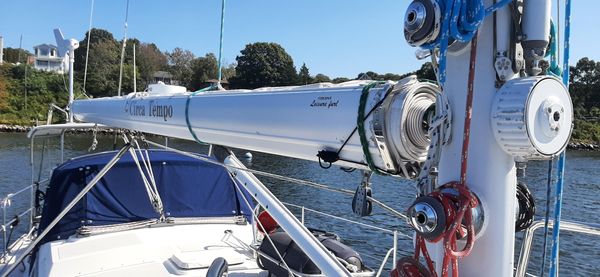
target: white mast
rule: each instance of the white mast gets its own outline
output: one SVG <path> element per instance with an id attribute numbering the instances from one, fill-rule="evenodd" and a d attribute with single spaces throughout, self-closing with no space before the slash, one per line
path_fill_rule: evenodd
<path id="1" fill-rule="evenodd" d="M 461 259 L 459 267 L 461 276 L 479 276 L 485 272 L 485 276 L 512 276 L 513 272 L 515 225 L 515 208 L 516 180 L 514 159 L 502 150 L 495 140 L 490 125 L 490 119 L 492 102 L 496 93 L 494 63 L 494 33 L 492 15 L 484 21 L 479 30 L 471 129 L 471 138 L 469 147 L 467 185 L 479 197 L 485 208 L 485 223 L 470 255 Z M 453 140 L 443 150 L 439 167 L 439 184 L 460 180 L 460 169 L 456 166 L 461 164 L 462 138 L 464 124 L 468 73 L 470 54 L 468 48 L 461 55 L 448 55 L 447 80 L 445 90 L 452 105 L 455 120 L 452 125 Z M 435 263 L 441 268 L 443 257 L 443 248 L 440 242 L 436 247 Z M 498 13 L 497 17 L 499 26 L 505 23 L 508 18 L 500 17 Z M 496 37 L 508 37 L 510 33 L 496 33 Z M 492 1 L 486 1 L 489 6 Z"/>
<path id="2" fill-rule="evenodd" d="M 464 276 L 513 276 L 514 263 L 516 174 L 515 163 L 533 159 L 549 159 L 564 149 L 570 135 L 572 116 L 572 107 L 567 90 L 558 79 L 550 76 L 538 76 L 542 71 L 540 65 L 549 41 L 550 0 L 527 0 L 523 11 L 522 22 L 523 40 L 518 42 L 512 34 L 513 18 L 509 5 L 513 1 L 498 1 L 486 0 L 482 3 L 486 8 L 498 4 L 504 4 L 492 17 L 492 12 L 484 11 L 476 0 L 468 7 L 475 17 L 481 15 L 482 22 L 474 19 L 470 22 L 448 20 L 451 27 L 443 31 L 444 16 L 456 19 L 461 5 L 469 5 L 461 1 L 449 2 L 460 7 L 452 11 L 444 10 L 437 0 L 415 0 L 410 5 L 405 18 L 405 35 L 410 45 L 426 47 L 443 47 L 445 31 L 457 42 L 448 48 L 446 68 L 442 66 L 443 55 L 439 55 L 439 76 L 446 76 L 443 90 L 451 103 L 454 119 L 451 126 L 452 140 L 442 148 L 437 175 L 437 187 L 452 182 L 459 182 L 467 186 L 479 199 L 479 204 L 483 209 L 483 222 L 469 255 L 460 258 L 458 272 Z M 416 215 L 423 211 L 421 220 L 417 219 L 412 224 L 419 234 L 431 235 L 428 239 L 436 242 L 427 244 L 438 275 L 447 276 L 443 268 L 444 259 L 453 255 L 444 244 L 453 233 L 447 235 L 448 223 L 449 217 L 444 209 L 435 209 L 424 200 L 416 200 L 410 210 Z M 427 223 L 435 223 L 442 228 L 443 239 L 436 241 L 437 233 L 424 228 Z M 473 103 L 470 107 L 470 133 L 466 127 L 468 91 L 472 88 Z M 468 160 L 464 183 L 461 182 L 461 164 Z M 474 79 L 469 76 L 471 62 L 474 63 Z M 517 47 L 522 45 L 523 53 L 517 54 Z M 458 250 L 462 250 L 464 243 L 458 243 Z M 518 77 L 520 72 L 531 77 Z M 460 40 L 477 46 L 475 49 Z M 470 134 L 471 140 L 463 140 Z M 462 25 L 472 24 L 461 29 Z M 473 41 L 468 37 L 474 34 Z M 479 24 L 478 29 L 471 29 Z M 439 34 L 443 39 L 437 40 Z"/>
<path id="3" fill-rule="evenodd" d="M 67 54 L 69 58 L 69 92 L 68 107 L 67 105 L 69 115 L 68 122 L 73 122 L 73 117 L 72 106 L 74 99 L 73 82 L 74 84 L 74 52 L 79 46 L 79 42 L 75 39 L 65 39 L 60 29 L 54 29 L 55 38 L 57 43 L 59 56 L 64 58 Z"/>

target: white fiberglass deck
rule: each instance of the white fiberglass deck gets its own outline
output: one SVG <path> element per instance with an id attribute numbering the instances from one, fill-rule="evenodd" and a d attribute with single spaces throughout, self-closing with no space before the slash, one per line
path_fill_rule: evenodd
<path id="1" fill-rule="evenodd" d="M 125 276 L 129 277 L 140 276 L 206 276 L 207 267 L 215 258 L 224 257 L 229 263 L 229 276 L 267 276 L 266 272 L 258 268 L 252 253 L 246 245 L 252 243 L 252 226 L 248 224 L 244 225 L 228 224 L 197 224 L 195 225 L 183 225 L 154 227 L 83 237 L 72 237 L 66 240 L 50 242 L 43 245 L 37 255 L 38 269 L 37 276 Z M 185 264 L 193 269 L 184 269 Z M 227 229 L 231 231 L 231 235 L 226 234 Z"/>

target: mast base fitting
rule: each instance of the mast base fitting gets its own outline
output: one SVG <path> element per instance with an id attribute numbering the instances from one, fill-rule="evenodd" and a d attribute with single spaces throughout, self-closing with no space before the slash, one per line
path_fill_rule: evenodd
<path id="1" fill-rule="evenodd" d="M 459 207 L 458 201 L 459 193 L 456 189 L 449 186 L 443 186 L 429 195 L 418 197 L 409 208 L 407 212 L 408 222 L 411 227 L 415 230 L 417 234 L 423 237 L 426 241 L 433 242 L 437 242 L 442 239 L 452 223 Z M 474 236 L 476 237 L 482 229 L 484 220 L 484 214 L 481 203 L 471 209 L 472 219 L 471 219 L 474 229 Z M 466 232 L 457 232 L 458 239 L 464 239 Z M 462 219 L 463 227 L 466 223 L 464 218 Z M 479 199 L 475 196 L 479 204 Z"/>
<path id="2" fill-rule="evenodd" d="M 493 103 L 491 121 L 492 129 L 497 142 L 504 151 L 514 157 L 516 161 L 537 160 L 549 159 L 560 152 L 566 147 L 572 131 L 573 113 L 572 103 L 567 89 L 557 78 L 549 76 L 536 76 L 532 77 L 514 79 L 506 82 L 497 93 Z"/>

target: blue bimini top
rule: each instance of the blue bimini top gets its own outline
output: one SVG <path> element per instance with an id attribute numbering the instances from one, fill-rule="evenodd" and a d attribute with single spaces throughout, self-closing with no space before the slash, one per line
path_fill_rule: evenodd
<path id="1" fill-rule="evenodd" d="M 166 217 L 224 217 L 242 215 L 251 222 L 251 211 L 235 186 L 235 181 L 226 169 L 220 166 L 172 152 L 161 150 L 148 150 L 151 163 L 158 191 L 162 200 Z M 126 153 L 108 172 L 47 235 L 42 242 L 64 239 L 73 234 L 82 226 L 98 226 L 139 221 L 159 218 L 159 214 L 153 209 L 138 169 L 130 154 Z M 50 223 L 101 170 L 117 152 L 111 151 L 71 159 L 54 170 L 46 193 L 39 231 L 44 230 Z M 252 205 L 252 199 L 241 185 L 240 187 L 248 200 Z"/>

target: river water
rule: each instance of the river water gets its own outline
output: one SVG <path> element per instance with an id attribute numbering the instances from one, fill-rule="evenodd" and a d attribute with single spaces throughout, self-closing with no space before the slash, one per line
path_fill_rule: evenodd
<path id="1" fill-rule="evenodd" d="M 260 178 L 282 201 L 329 213 L 340 217 L 399 232 L 399 248 L 398 257 L 412 254 L 411 229 L 400 219 L 392 216 L 387 212 L 376 206 L 372 216 L 361 218 L 351 213 L 351 196 L 326 191 L 268 178 Z M 562 216 L 563 220 L 593 223 L 600 223 L 600 200 L 598 196 L 600 189 L 600 152 L 568 151 L 567 158 Z M 246 163 L 250 168 L 317 182 L 338 188 L 354 190 L 361 180 L 361 172 L 346 173 L 334 167 L 327 170 L 320 168 L 319 163 L 253 152 L 253 160 Z M 362 255 L 369 267 L 377 267 L 387 251 L 392 247 L 392 237 L 379 230 L 367 228 L 322 216 L 315 213 L 307 212 L 305 217 L 307 226 L 337 232 L 346 243 L 350 245 Z M 23 133 L 0 133 L 0 195 L 3 196 L 29 184 L 32 174 L 30 168 L 29 141 Z M 564 276 L 600 276 L 600 237 L 576 234 L 561 231 L 560 274 Z M 415 192 L 412 182 L 389 177 L 374 176 L 372 181 L 373 185 L 373 196 L 399 211 L 404 211 L 411 203 Z M 542 219 L 545 212 L 547 162 L 529 162 L 526 181 L 536 200 L 537 212 L 537 219 Z M 88 149 L 92 143 L 90 134 L 69 135 L 65 145 L 65 158 L 88 153 Z M 529 272 L 538 275 L 540 268 L 542 241 L 542 228 L 535 237 Z M 35 171 L 34 178 L 48 176 L 50 169 L 60 162 L 59 151 L 44 151 L 45 163 L 41 164 L 42 171 Z M 169 146 L 184 150 L 205 153 L 207 148 L 191 142 L 170 139 Z M 30 205 L 27 194 L 15 196 L 7 216 L 12 217 L 17 209 Z M 98 136 L 99 143 L 96 151 L 111 150 L 113 145 L 113 136 Z M 38 150 L 45 144 L 47 149 L 57 149 L 58 142 L 55 138 L 45 141 L 39 140 Z M 40 167 L 41 150 L 34 157 L 36 169 Z M 521 234 L 517 234 L 516 256 L 518 255 Z M 290 208 L 295 214 L 300 215 L 299 209 Z M 161 137 L 155 140 L 162 141 Z"/>

